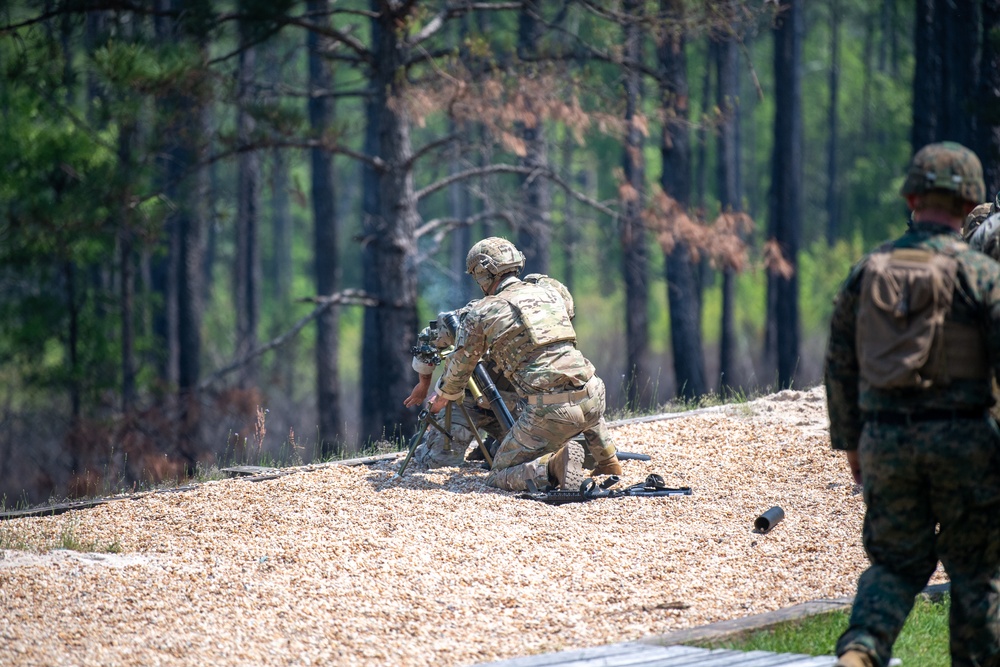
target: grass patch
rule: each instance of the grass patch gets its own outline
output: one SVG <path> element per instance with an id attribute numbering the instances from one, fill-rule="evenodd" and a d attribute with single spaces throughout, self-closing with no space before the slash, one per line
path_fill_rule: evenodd
<path id="1" fill-rule="evenodd" d="M 94 539 L 85 539 L 80 535 L 78 522 L 71 516 L 64 520 L 57 533 L 53 534 L 31 529 L 28 525 L 18 522 L 0 522 L 0 549 L 6 550 L 29 551 L 43 553 L 56 549 L 61 549 L 89 553 L 121 553 L 123 549 L 118 536 L 114 537 L 110 542 L 104 542 Z"/>
<path id="2" fill-rule="evenodd" d="M 682 413 L 710 407 L 731 406 L 742 416 L 753 416 L 753 408 L 749 404 L 753 401 L 778 391 L 772 387 L 763 387 L 751 391 L 726 388 L 721 394 L 713 392 L 694 398 L 689 399 L 679 396 L 659 405 L 644 407 L 627 405 L 621 408 L 606 410 L 605 417 L 607 421 L 615 421 L 664 414 Z"/>
<path id="3" fill-rule="evenodd" d="M 837 640 L 848 624 L 849 610 L 842 610 L 779 624 L 767 629 L 751 632 L 737 637 L 695 644 L 704 648 L 722 648 L 745 651 L 759 650 L 780 653 L 794 653 L 812 655 L 832 655 Z M 916 665 L 923 667 L 947 667 L 951 664 L 948 645 L 948 616 L 951 598 L 946 594 L 939 600 L 934 600 L 925 595 L 918 596 L 914 607 L 894 647 L 894 657 L 899 658 L 903 666 Z"/>
<path id="4" fill-rule="evenodd" d="M 64 523 L 57 542 L 57 548 L 88 553 L 121 553 L 122 549 L 121 544 L 116 536 L 110 543 L 103 544 L 95 540 L 84 540 L 77 532 L 78 525 L 74 519 L 70 518 Z"/>

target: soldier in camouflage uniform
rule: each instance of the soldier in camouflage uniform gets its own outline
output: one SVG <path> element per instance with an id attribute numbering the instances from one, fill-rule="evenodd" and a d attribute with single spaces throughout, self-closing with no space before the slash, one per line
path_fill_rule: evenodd
<path id="1" fill-rule="evenodd" d="M 940 560 L 951 579 L 951 664 L 964 667 L 1000 664 L 1000 432 L 986 413 L 992 401 L 991 380 L 1000 370 L 1000 265 L 966 246 L 959 234 L 964 218 L 985 195 L 980 161 L 970 150 L 952 142 L 927 145 L 915 154 L 901 192 L 912 211 L 913 226 L 899 239 L 882 245 L 855 265 L 836 297 L 824 370 L 833 449 L 845 451 L 855 482 L 863 485 L 866 508 L 862 538 L 871 565 L 861 576 L 848 628 L 837 642 L 838 667 L 886 667 L 892 648 L 917 595 L 926 585 Z"/>
<path id="2" fill-rule="evenodd" d="M 466 460 L 475 461 L 485 459 L 477 446 L 469 452 L 469 447 L 477 441 L 462 411 L 454 410 L 450 430 L 451 440 L 436 428 L 428 428 L 414 452 L 414 463 L 429 468 L 460 466 Z M 462 402 L 476 430 L 487 433 L 486 445 L 495 451 L 495 444 L 502 440 L 505 430 L 491 409 L 480 407 L 470 392 L 465 391 Z M 429 342 L 441 355 L 454 346 L 454 337 L 446 326 L 440 326 L 447 315 L 453 315 L 461 321 L 478 300 L 474 300 L 460 309 L 437 314 L 438 327 L 432 329 L 427 327 L 418 336 L 418 340 Z M 435 365 L 420 356 L 413 356 L 412 367 L 417 372 L 419 380 L 403 404 L 408 407 L 421 405 L 430 393 L 432 377 Z M 504 403 L 514 417 L 518 414 L 517 397 L 513 388 L 492 362 L 486 357 L 484 364 Z M 538 274 L 525 277 L 525 281 L 552 280 Z"/>
<path id="3" fill-rule="evenodd" d="M 518 278 L 525 257 L 508 240 L 492 237 L 474 244 L 467 257 L 467 267 L 486 296 L 469 309 L 458 332 L 455 351 L 451 354 L 434 393 L 429 400 L 429 409 L 436 414 L 451 400 L 460 400 L 473 369 L 487 351 L 514 387 L 522 404 L 520 415 L 501 443 L 486 483 L 501 489 L 526 491 L 529 481 L 539 490 L 554 488 L 577 490 L 585 477 L 583 467 L 585 453 L 580 443 L 570 440 L 581 433 L 597 465 L 593 475 L 622 473 L 603 418 L 606 391 L 592 364 L 576 349 L 576 337 L 566 300 L 568 293 L 558 281 L 530 283 Z"/>
<path id="4" fill-rule="evenodd" d="M 963 239 L 971 244 L 971 238 L 974 233 L 993 211 L 994 204 L 989 202 L 978 204 L 970 213 L 966 218 L 961 232 Z"/>

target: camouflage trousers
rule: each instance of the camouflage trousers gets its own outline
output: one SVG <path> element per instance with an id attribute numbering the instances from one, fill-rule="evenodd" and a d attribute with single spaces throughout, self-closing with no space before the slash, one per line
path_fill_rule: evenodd
<path id="1" fill-rule="evenodd" d="M 439 429 L 429 425 L 414 453 L 414 462 L 423 468 L 459 467 L 465 462 L 467 452 L 470 446 L 478 446 L 478 442 L 461 409 L 456 404 L 449 406 L 451 410 L 450 441 Z M 467 394 L 462 402 L 476 429 L 498 439 L 502 437 L 503 429 L 492 412 L 478 407 L 472 397 Z M 443 427 L 447 426 L 446 412 L 442 411 L 434 417 Z"/>
<path id="2" fill-rule="evenodd" d="M 553 453 L 575 436 L 583 434 L 587 449 L 598 463 L 609 458 L 617 452 L 608 433 L 603 417 L 605 409 L 605 388 L 603 382 L 595 375 L 585 386 L 588 396 L 576 402 L 540 406 L 528 404 L 524 406 L 514 426 L 503 439 L 494 459 L 493 466 L 486 480 L 487 485 L 507 490 L 521 491 L 526 490 L 529 478 L 539 490 L 549 488 L 547 464 Z"/>
<path id="3" fill-rule="evenodd" d="M 836 643 L 838 655 L 851 648 L 859 648 L 876 657 L 884 667 L 889 661 L 894 643 L 914 603 L 915 596 L 925 587 L 940 560 L 951 581 L 950 642 L 952 665 L 962 667 L 1000 665 L 1000 457 L 1000 433 L 992 420 L 927 421 L 905 426 L 866 423 L 860 440 L 859 457 L 863 478 L 866 509 L 863 530 L 863 542 L 871 565 L 860 577 L 848 628 Z"/>

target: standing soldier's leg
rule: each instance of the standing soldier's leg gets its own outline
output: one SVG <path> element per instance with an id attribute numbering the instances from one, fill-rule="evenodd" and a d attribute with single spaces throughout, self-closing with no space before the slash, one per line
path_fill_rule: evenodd
<path id="1" fill-rule="evenodd" d="M 951 580 L 950 635 L 952 666 L 959 667 L 1000 665 L 1000 619 L 997 614 L 1000 603 L 1000 438 L 992 421 L 964 420 L 956 425 L 956 433 L 950 439 L 941 442 L 935 450 L 937 457 L 932 463 L 935 472 L 932 482 L 932 506 L 940 524 L 937 553 Z"/>
<path id="2" fill-rule="evenodd" d="M 859 454 L 864 478 L 864 494 L 867 507 L 863 526 L 863 540 L 871 565 L 860 577 L 848 628 L 837 642 L 837 655 L 853 648 L 877 657 L 881 665 L 887 665 L 891 656 L 891 649 L 913 605 L 915 596 L 923 589 L 936 567 L 935 524 L 926 487 L 927 482 L 919 472 L 921 465 L 921 448 L 915 440 L 921 437 L 914 430 L 868 423 L 860 440 Z"/>

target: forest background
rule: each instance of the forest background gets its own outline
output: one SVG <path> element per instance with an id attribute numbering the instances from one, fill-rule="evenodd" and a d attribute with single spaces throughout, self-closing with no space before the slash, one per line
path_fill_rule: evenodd
<path id="1" fill-rule="evenodd" d="M 6 505 L 99 493 L 186 477 L 209 465 L 245 460 L 308 461 L 396 445 L 412 433 L 417 414 L 401 405 L 417 378 L 409 364 L 416 333 L 439 312 L 463 306 L 479 289 L 465 273 L 465 252 L 478 238 L 502 234 L 527 254 L 526 272 L 548 273 L 567 284 L 575 296 L 578 343 L 607 383 L 611 411 L 654 409 L 669 401 L 818 384 L 832 297 L 851 264 L 867 249 L 905 229 L 906 212 L 898 191 L 912 151 L 931 141 L 957 140 L 980 154 L 991 197 L 1000 187 L 1000 0 L 754 0 L 230 0 L 8 0 L 0 5 L 0 497 Z"/>

